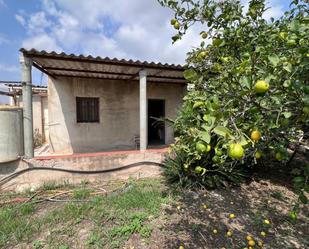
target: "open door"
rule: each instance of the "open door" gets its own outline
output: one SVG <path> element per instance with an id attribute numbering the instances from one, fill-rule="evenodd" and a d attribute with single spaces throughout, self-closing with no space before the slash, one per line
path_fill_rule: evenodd
<path id="1" fill-rule="evenodd" d="M 165 100 L 153 99 L 148 99 L 148 144 L 151 145 L 161 145 L 165 144 L 165 123 L 156 119 L 160 118 L 165 117 Z"/>

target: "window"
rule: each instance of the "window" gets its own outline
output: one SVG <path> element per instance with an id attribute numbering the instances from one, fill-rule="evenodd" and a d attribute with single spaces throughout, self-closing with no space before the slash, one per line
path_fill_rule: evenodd
<path id="1" fill-rule="evenodd" d="M 81 97 L 76 97 L 76 104 L 77 122 L 80 123 L 86 123 L 99 122 L 99 98 Z"/>

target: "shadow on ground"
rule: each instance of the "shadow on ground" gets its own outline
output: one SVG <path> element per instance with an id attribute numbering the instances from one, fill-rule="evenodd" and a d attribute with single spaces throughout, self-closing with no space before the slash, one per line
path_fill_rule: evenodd
<path id="1" fill-rule="evenodd" d="M 290 249 L 301 248 L 299 249 L 309 248 L 309 243 L 308 239 L 309 235 L 309 210 L 303 206 L 295 223 L 290 218 L 289 213 L 293 204 L 297 200 L 297 196 L 292 190 L 290 183 L 290 177 L 288 173 L 293 165 L 306 162 L 309 158 L 304 158 L 305 155 L 297 155 L 296 160 L 288 167 L 285 170 L 276 168 L 262 173 L 260 169 L 257 173 L 262 177 L 256 178 L 249 183 L 241 185 L 240 187 L 229 189 L 191 191 L 187 190 L 182 192 L 177 204 L 164 210 L 166 219 L 162 228 L 164 236 L 163 243 L 160 248 L 178 248 L 182 244 L 185 248 L 232 249 L 249 247 L 245 237 L 249 234 L 254 237 L 256 244 L 260 241 L 263 242 L 263 247 L 257 246 L 253 248 L 267 248 L 271 249 L 280 248 Z M 230 238 L 226 234 L 228 230 L 232 230 L 233 234 Z M 236 216 L 233 220 L 228 217 L 232 212 Z M 270 226 L 264 223 L 265 218 L 270 221 Z M 267 233 L 264 238 L 261 234 L 262 230 Z M 215 229 L 218 231 L 216 234 L 212 231 Z M 207 208 L 203 207 L 207 204 Z"/>

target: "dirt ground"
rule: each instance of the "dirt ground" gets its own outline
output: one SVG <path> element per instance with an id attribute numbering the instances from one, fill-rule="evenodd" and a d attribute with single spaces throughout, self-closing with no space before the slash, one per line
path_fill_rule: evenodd
<path id="1" fill-rule="evenodd" d="M 272 184 L 270 181 L 262 180 L 260 181 L 254 181 L 249 184 L 244 184 L 240 187 L 232 190 L 220 190 L 193 192 L 185 192 L 179 201 L 178 206 L 166 207 L 162 216 L 156 223 L 160 224 L 161 231 L 154 233 L 153 239 L 155 246 L 150 248 L 178 248 L 181 244 L 186 248 L 205 248 L 209 249 L 234 248 L 245 248 L 247 245 L 246 236 L 250 235 L 254 238 L 256 242 L 263 241 L 263 248 L 273 249 L 278 248 L 298 248 L 302 249 L 309 248 L 309 210 L 304 208 L 299 215 L 296 223 L 293 223 L 289 217 L 289 212 L 292 204 L 296 199 L 295 193 L 283 186 Z M 228 238 L 226 234 L 229 229 L 234 234 Z M 263 224 L 265 219 L 270 220 L 270 225 Z M 264 237 L 260 234 L 263 230 L 268 234 Z M 235 214 L 235 219 L 230 219 L 229 214 Z M 135 244 L 133 244 L 135 248 L 143 248 Z M 214 234 L 214 228 L 219 232 Z M 206 209 L 203 205 L 207 205 Z"/>
<path id="2" fill-rule="evenodd" d="M 46 186 L 34 197 L 34 193 L 27 193 L 18 196 L 8 194 L 4 195 L 6 200 L 29 197 L 33 197 L 26 206 L 22 207 L 19 203 L 9 206 L 0 206 L 0 248 L 28 249 L 53 248 L 58 249 L 85 248 L 162 249 L 179 249 L 181 245 L 186 249 L 200 248 L 209 249 L 249 249 L 246 236 L 250 235 L 254 240 L 256 244 L 252 249 L 260 248 L 271 249 L 304 249 L 309 248 L 309 206 L 301 205 L 296 222 L 291 219 L 289 213 L 298 196 L 293 192 L 290 176 L 285 173 L 287 169 L 277 168 L 267 171 L 267 167 L 261 171 L 257 170 L 252 180 L 237 187 L 212 190 L 185 190 L 174 192 L 164 179 L 147 179 L 103 186 L 98 183 L 85 183 L 81 186 Z M 31 201 L 38 201 L 42 197 L 55 196 L 59 191 L 60 195 L 51 201 L 44 201 L 32 205 Z M 303 162 L 308 162 L 307 154 L 297 158 Z M 4 222 L 8 222 L 6 226 L 1 226 Z M 232 213 L 235 217 L 229 218 Z M 264 223 L 266 219 L 270 224 Z M 229 230 L 231 235 L 226 235 Z"/>
<path id="3" fill-rule="evenodd" d="M 308 150 L 297 154 L 289 165 L 283 168 L 278 162 L 270 161 L 260 169 L 256 169 L 252 181 L 243 184 L 239 187 L 224 189 L 192 191 L 188 190 L 181 193 L 178 200 L 172 205 L 165 206 L 160 217 L 153 222 L 157 225 L 152 235 L 150 244 L 142 246 L 138 236 L 132 237 L 125 248 L 178 248 L 182 246 L 186 248 L 223 249 L 238 249 L 250 248 L 246 239 L 248 235 L 252 236 L 256 244 L 253 248 L 277 249 L 304 249 L 309 248 L 309 212 L 308 205 L 302 205 L 296 221 L 291 219 L 290 214 L 292 207 L 298 198 L 291 184 L 292 177 L 289 173 L 296 166 L 309 163 Z M 232 231 L 232 237 L 227 236 L 227 231 Z M 229 214 L 234 214 L 235 218 L 229 219 Z M 266 219 L 270 221 L 270 225 L 264 224 Z M 260 232 L 265 232 L 267 236 L 262 236 Z"/>

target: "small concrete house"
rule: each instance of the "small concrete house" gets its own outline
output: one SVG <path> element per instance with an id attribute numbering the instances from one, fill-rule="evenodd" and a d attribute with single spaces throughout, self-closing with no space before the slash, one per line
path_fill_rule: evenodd
<path id="1" fill-rule="evenodd" d="M 91 152 L 111 150 L 125 150 L 139 148 L 145 150 L 154 146 L 160 146 L 172 143 L 174 138 L 172 128 L 157 119 L 163 117 L 175 118 L 188 85 L 183 77 L 184 68 L 179 65 L 174 65 L 115 59 L 51 52 L 21 49 L 21 56 L 22 80 L 25 85 L 24 101 L 31 99 L 31 66 L 35 67 L 49 76 L 48 85 L 48 126 L 50 150 L 55 153 L 60 154 Z M 33 157 L 33 151 L 31 143 L 27 138 L 31 138 L 31 123 L 27 117 L 32 117 L 31 105 L 26 105 L 24 109 L 24 119 L 25 153 L 26 157 Z"/>

